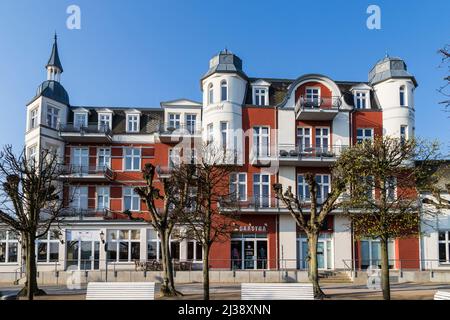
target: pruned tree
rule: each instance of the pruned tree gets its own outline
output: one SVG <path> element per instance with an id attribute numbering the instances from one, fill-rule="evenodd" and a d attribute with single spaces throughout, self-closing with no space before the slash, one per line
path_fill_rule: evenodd
<path id="1" fill-rule="evenodd" d="M 450 67 L 449 63 L 450 59 L 450 45 L 447 44 L 447 45 L 442 48 L 438 50 L 438 53 L 441 57 L 441 66 L 447 67 L 446 68 L 446 73 L 444 77 L 444 83 L 438 90 L 441 94 L 445 96 L 445 100 L 444 100 L 440 102 L 444 107 L 445 111 L 450 111 L 450 94 L 447 90 L 450 85 Z"/>
<path id="2" fill-rule="evenodd" d="M 351 184 L 351 192 L 350 196 L 344 205 L 347 214 L 351 220 L 354 234 L 358 238 L 366 238 L 379 240 L 381 249 L 381 286 L 384 299 L 390 300 L 389 263 L 389 250 L 388 243 L 391 239 L 415 237 L 420 234 L 420 215 L 421 205 L 419 199 L 419 188 L 423 188 L 427 181 L 426 177 L 429 173 L 428 165 L 434 161 L 437 154 L 438 147 L 436 143 L 429 144 L 412 139 L 406 140 L 389 137 L 377 137 L 372 141 L 368 140 L 353 147 L 357 155 L 353 160 L 353 164 L 349 169 L 349 177 Z M 421 162 L 414 162 L 420 158 Z"/>
<path id="3" fill-rule="evenodd" d="M 308 276 L 313 285 L 315 299 L 321 299 L 326 296 L 320 288 L 319 279 L 317 254 L 318 240 L 322 227 L 330 213 L 339 206 L 339 198 L 347 189 L 349 168 L 352 166 L 353 159 L 355 155 L 352 148 L 346 148 L 342 153 L 331 169 L 331 191 L 327 194 L 321 194 L 319 190 L 319 186 L 314 173 L 308 172 L 304 174 L 304 180 L 308 186 L 310 197 L 309 199 L 304 199 L 294 194 L 290 185 L 284 190 L 283 185 L 278 183 L 273 185 L 276 196 L 287 209 L 301 231 L 305 233 L 308 241 Z"/>
<path id="4" fill-rule="evenodd" d="M 58 181 L 61 174 L 57 153 L 47 150 L 41 150 L 35 158 L 28 157 L 24 151 L 19 155 L 14 154 L 11 145 L 6 145 L 0 155 L 0 181 L 1 185 L 0 200 L 0 223 L 6 224 L 9 228 L 21 236 L 22 248 L 25 252 L 26 276 L 26 284 L 21 293 L 31 301 L 35 295 L 46 294 L 38 288 L 37 281 L 35 246 L 36 239 L 40 238 L 48 233 L 52 225 L 57 225 L 64 208 L 62 197 L 62 187 L 63 183 Z"/>
<path id="5" fill-rule="evenodd" d="M 158 233 L 160 238 L 162 266 L 163 270 L 163 282 L 161 287 L 161 291 L 164 296 L 176 296 L 182 294 L 175 287 L 173 271 L 173 266 L 170 248 L 170 238 L 176 224 L 178 223 L 183 212 L 187 208 L 189 201 L 189 188 L 192 178 L 192 170 L 189 164 L 181 164 L 171 169 L 168 176 L 163 178 L 158 178 L 162 185 L 163 189 L 158 188 L 156 184 L 157 178 L 156 167 L 147 162 L 143 170 L 143 175 L 146 185 L 134 189 L 145 203 L 150 213 L 150 220 L 148 221 Z M 158 204 L 162 202 L 162 209 Z"/>
<path id="6" fill-rule="evenodd" d="M 234 222 L 237 216 L 238 209 L 236 196 L 234 192 L 230 190 L 230 174 L 236 172 L 238 168 L 235 164 L 235 153 L 215 147 L 211 142 L 200 146 L 196 151 L 194 180 L 191 186 L 190 194 L 191 194 L 190 210 L 185 210 L 181 220 L 186 227 L 186 233 L 190 238 L 194 239 L 201 244 L 203 253 L 202 257 L 203 267 L 203 296 L 204 300 L 209 300 L 210 296 L 209 285 L 209 274 L 210 264 L 209 255 L 211 247 L 214 243 L 227 240 L 234 229 Z"/>

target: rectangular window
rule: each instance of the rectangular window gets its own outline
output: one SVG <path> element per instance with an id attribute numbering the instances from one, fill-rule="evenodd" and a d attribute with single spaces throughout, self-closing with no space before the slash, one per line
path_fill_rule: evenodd
<path id="1" fill-rule="evenodd" d="M 99 148 L 98 151 L 98 168 L 99 170 L 103 170 L 110 167 L 111 155 L 111 149 L 109 148 Z"/>
<path id="2" fill-rule="evenodd" d="M 82 112 L 84 113 L 75 113 L 74 116 L 74 127 L 79 129 L 82 128 L 86 128 L 88 124 L 87 117 L 87 113 Z"/>
<path id="3" fill-rule="evenodd" d="M 180 151 L 179 149 L 169 149 L 169 168 L 171 168 L 172 169 L 177 167 L 180 166 L 181 162 Z M 192 161 L 192 158 L 191 159 Z"/>
<path id="4" fill-rule="evenodd" d="M 140 259 L 140 230 L 113 230 L 108 232 L 108 239 L 107 252 L 108 260 L 118 262 L 132 262 Z"/>
<path id="5" fill-rule="evenodd" d="M 72 151 L 72 158 L 71 162 L 72 172 L 80 174 L 87 173 L 89 169 L 89 148 L 73 148 Z"/>
<path id="6" fill-rule="evenodd" d="M 56 129 L 59 124 L 59 109 L 54 107 L 48 106 L 47 107 L 47 127 L 48 125 L 51 129 L 52 128 Z"/>
<path id="7" fill-rule="evenodd" d="M 266 89 L 258 88 L 254 88 L 254 104 L 258 106 L 263 106 L 267 105 L 267 96 L 266 98 L 267 91 Z"/>
<path id="8" fill-rule="evenodd" d="M 228 122 L 220 122 L 221 138 L 221 145 L 222 149 L 226 149 L 227 148 L 228 136 Z"/>
<path id="9" fill-rule="evenodd" d="M 38 108 L 31 110 L 30 115 L 30 123 L 29 128 L 30 130 L 37 127 L 38 121 Z"/>
<path id="10" fill-rule="evenodd" d="M 394 201 L 396 198 L 396 186 L 397 182 L 395 177 L 390 177 L 385 181 L 386 185 L 385 187 L 387 200 L 390 201 Z"/>
<path id="11" fill-rule="evenodd" d="M 180 114 L 169 113 L 169 127 L 171 130 L 180 129 Z"/>
<path id="12" fill-rule="evenodd" d="M 400 128 L 400 141 L 402 145 L 406 142 L 407 138 L 407 126 L 405 125 L 401 125 Z"/>
<path id="13" fill-rule="evenodd" d="M 124 211 L 140 211 L 140 199 L 139 195 L 134 192 L 134 188 L 132 187 L 124 187 L 123 191 L 124 197 L 123 202 L 124 200 Z"/>
<path id="14" fill-rule="evenodd" d="M 405 87 L 403 86 L 401 86 L 399 90 L 399 98 L 400 106 L 404 106 L 406 105 L 405 100 Z"/>
<path id="15" fill-rule="evenodd" d="M 139 115 L 135 114 L 128 114 L 127 117 L 127 132 L 139 132 Z"/>
<path id="16" fill-rule="evenodd" d="M 360 92 L 356 92 L 355 94 L 356 108 L 359 109 L 366 109 L 367 105 L 366 98 L 366 93 Z"/>
<path id="17" fill-rule="evenodd" d="M 230 175 L 230 192 L 233 197 L 235 195 L 238 201 L 246 201 L 247 199 L 247 177 L 246 173 L 234 173 Z"/>
<path id="18" fill-rule="evenodd" d="M 111 114 L 99 114 L 99 120 L 98 124 L 99 126 L 99 131 L 104 132 L 105 132 L 111 129 Z"/>
<path id="19" fill-rule="evenodd" d="M 18 238 L 16 234 L 12 231 L 0 230 L 0 263 L 18 263 Z"/>
<path id="20" fill-rule="evenodd" d="M 441 263 L 450 263 L 450 231 L 439 231 L 438 236 L 438 241 L 439 261 Z"/>
<path id="21" fill-rule="evenodd" d="M 198 242 L 194 240 L 192 240 L 187 242 L 187 260 L 194 261 L 201 261 L 202 259 L 202 253 L 203 249 L 202 248 L 201 243 Z"/>
<path id="22" fill-rule="evenodd" d="M 108 209 L 109 209 L 110 197 L 110 188 L 108 187 L 97 187 L 97 209 L 98 211 L 102 211 Z"/>
<path id="23" fill-rule="evenodd" d="M 300 153 L 301 152 L 307 151 L 308 152 L 311 147 L 311 128 L 302 127 L 298 127 L 297 130 L 297 145 L 299 149 Z"/>
<path id="24" fill-rule="evenodd" d="M 126 148 L 124 149 L 125 155 L 125 170 L 130 171 L 138 171 L 140 170 L 141 156 L 141 149 L 139 148 Z"/>
<path id="25" fill-rule="evenodd" d="M 255 206 L 258 207 L 269 207 L 270 205 L 270 175 L 268 174 L 254 174 L 253 177 L 253 187 Z"/>
<path id="26" fill-rule="evenodd" d="M 36 252 L 37 262 L 49 263 L 52 262 L 57 262 L 59 258 L 59 243 L 60 243 L 57 230 L 52 230 L 41 238 L 36 240 Z"/>
<path id="27" fill-rule="evenodd" d="M 305 91 L 306 97 L 306 103 L 307 101 L 309 105 L 314 106 L 320 106 L 320 88 L 318 87 L 307 87 Z"/>
<path id="28" fill-rule="evenodd" d="M 374 133 L 373 135 L 374 128 L 357 128 L 357 143 L 361 143 L 365 140 L 373 140 Z"/>
<path id="29" fill-rule="evenodd" d="M 269 138 L 270 128 L 261 126 L 262 127 L 254 127 L 253 130 L 253 136 L 254 152 L 256 153 L 257 157 L 269 157 L 270 155 Z"/>
<path id="30" fill-rule="evenodd" d="M 299 174 L 298 176 L 297 174 L 297 196 L 300 201 L 309 202 L 310 200 L 310 195 L 309 186 L 306 181 L 303 175 Z"/>
<path id="31" fill-rule="evenodd" d="M 330 191 L 330 175 L 322 175 L 320 174 L 315 176 L 316 182 L 318 186 L 317 191 L 317 201 L 320 203 L 324 202 L 328 195 Z"/>
<path id="32" fill-rule="evenodd" d="M 214 141 L 213 130 L 213 124 L 211 123 L 207 125 L 207 141 L 208 143 L 212 143 Z"/>
<path id="33" fill-rule="evenodd" d="M 28 158 L 28 160 L 31 162 L 29 163 L 34 163 L 36 161 L 37 157 L 37 147 L 38 146 L 34 145 L 30 147 L 29 146 L 27 154 Z"/>
<path id="34" fill-rule="evenodd" d="M 196 129 L 196 115 L 194 114 L 187 114 L 186 117 L 186 123 L 187 129 L 190 134 L 194 134 L 197 130 Z"/>
<path id="35" fill-rule="evenodd" d="M 88 187 L 86 186 L 77 186 L 75 187 L 71 187 L 71 191 L 70 194 L 72 198 L 71 202 L 70 207 L 74 209 L 78 212 L 86 211 L 88 208 Z"/>
<path id="36" fill-rule="evenodd" d="M 317 152 L 325 152 L 329 151 L 329 143 L 330 139 L 329 136 L 330 130 L 327 126 L 322 128 L 315 128 L 315 144 Z"/>

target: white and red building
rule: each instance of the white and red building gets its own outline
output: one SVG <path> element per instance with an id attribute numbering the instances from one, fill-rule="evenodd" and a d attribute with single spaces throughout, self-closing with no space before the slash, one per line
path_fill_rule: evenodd
<path id="1" fill-rule="evenodd" d="M 245 73 L 241 58 L 228 51 L 222 51 L 210 60 L 208 70 L 201 79 L 202 102 L 180 99 L 163 102 L 159 108 L 116 108 L 105 106 L 71 105 L 67 92 L 61 83 L 62 68 L 55 39 L 50 60 L 46 67 L 48 71 L 47 80 L 40 85 L 35 96 L 27 105 L 26 149 L 29 156 L 37 155 L 39 149 L 50 148 L 57 151 L 65 168 L 65 177 L 70 183 L 65 194 L 74 194 L 60 235 L 51 234 L 37 245 L 39 270 L 54 269 L 65 270 L 71 265 L 88 270 L 103 269 L 106 259 L 118 267 L 134 265 L 135 260 L 159 259 L 158 236 L 148 223 L 130 220 L 124 212 L 128 210 L 136 217 L 149 214 L 145 205 L 133 191 L 133 187 L 143 184 L 141 169 L 149 162 L 159 167 L 159 173 L 164 174 L 178 159 L 177 145 L 183 135 L 216 142 L 237 154 L 240 170 L 230 181 L 237 190 L 242 209 L 239 222 L 228 241 L 214 244 L 210 256 L 213 269 L 305 269 L 306 240 L 285 208 L 278 205 L 273 193 L 272 184 L 277 182 L 290 187 L 306 202 L 310 194 L 303 178 L 304 172 L 314 172 L 320 184 L 320 193 L 324 196 L 331 188 L 330 168 L 344 148 L 377 135 L 388 135 L 407 139 L 414 135 L 415 118 L 414 92 L 417 86 L 414 76 L 408 73 L 404 60 L 387 56 L 370 68 L 367 82 L 335 80 L 320 74 L 305 74 L 293 79 L 253 78 Z M 352 265 L 360 269 L 380 262 L 380 245 L 376 240 L 354 240 L 348 219 L 336 210 L 327 220 L 319 241 L 319 268 L 326 270 L 349 269 Z M 415 239 L 392 239 L 390 250 L 393 268 L 404 268 L 419 269 L 420 241 Z M 179 240 L 175 233 L 171 246 L 174 259 L 201 264 L 202 250 L 196 243 L 187 239 Z M 0 234 L 0 269 L 17 267 L 20 259 L 18 240 L 7 234 Z"/>

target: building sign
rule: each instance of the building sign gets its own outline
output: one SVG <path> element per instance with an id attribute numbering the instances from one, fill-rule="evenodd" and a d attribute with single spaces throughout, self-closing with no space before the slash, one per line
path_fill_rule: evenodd
<path id="1" fill-rule="evenodd" d="M 244 226 L 239 226 L 239 232 L 266 232 L 267 230 L 267 226 L 263 225 L 262 226 L 254 225 L 246 225 Z"/>

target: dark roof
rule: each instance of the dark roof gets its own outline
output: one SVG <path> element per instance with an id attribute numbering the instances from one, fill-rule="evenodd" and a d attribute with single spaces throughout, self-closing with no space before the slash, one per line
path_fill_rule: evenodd
<path id="1" fill-rule="evenodd" d="M 50 66 L 52 66 L 56 67 L 60 69 L 61 73 L 63 72 L 63 68 L 59 57 L 57 43 L 57 37 L 55 33 L 54 43 L 52 49 L 51 55 L 46 66 L 46 68 Z"/>
<path id="2" fill-rule="evenodd" d="M 205 73 L 201 79 L 202 80 L 217 72 L 224 73 L 237 73 L 245 79 L 249 78 L 244 72 L 242 68 L 242 60 L 236 55 L 227 50 L 225 50 L 210 59 L 209 66 L 209 70 Z"/>
<path id="3" fill-rule="evenodd" d="M 35 97 L 31 100 L 33 101 L 37 98 L 41 96 L 43 96 L 56 101 L 62 103 L 66 105 L 69 105 L 69 97 L 67 92 L 64 88 L 59 82 L 52 80 L 47 80 L 42 83 L 38 88 Z"/>
<path id="4" fill-rule="evenodd" d="M 112 130 L 113 134 L 126 134 L 126 111 L 133 109 L 131 108 L 103 107 L 71 106 L 68 116 L 68 123 L 73 123 L 74 117 L 74 110 L 78 108 L 84 108 L 89 110 L 88 125 L 98 125 L 98 112 L 102 109 L 111 109 L 114 113 L 112 123 Z M 159 128 L 160 124 L 164 121 L 164 111 L 160 108 L 135 108 L 141 112 L 139 134 L 150 134 L 156 132 Z"/>
<path id="5" fill-rule="evenodd" d="M 392 78 L 406 78 L 411 79 L 416 87 L 418 85 L 416 80 L 414 76 L 407 72 L 407 66 L 405 62 L 400 58 L 396 57 L 392 57 L 386 56 L 386 57 L 378 61 L 369 73 L 368 79 L 370 84 L 373 85 Z"/>

